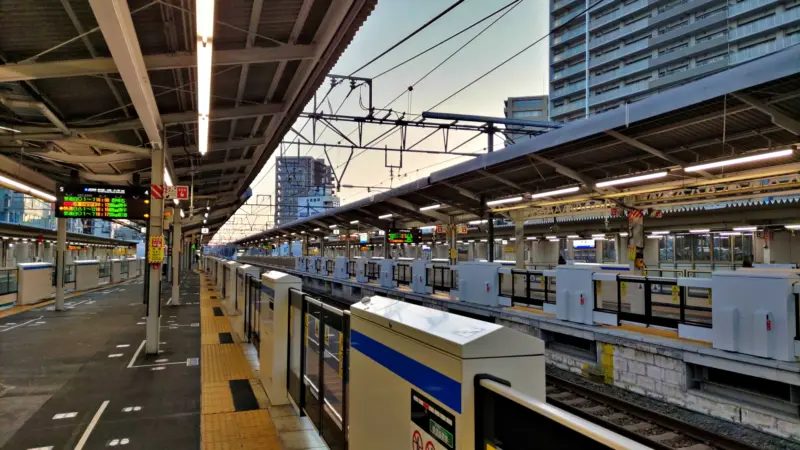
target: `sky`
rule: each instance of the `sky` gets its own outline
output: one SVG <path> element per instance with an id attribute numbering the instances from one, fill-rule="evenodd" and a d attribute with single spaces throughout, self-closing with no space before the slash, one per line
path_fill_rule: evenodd
<path id="1" fill-rule="evenodd" d="M 415 87 L 410 97 L 406 89 L 502 14 L 498 14 L 463 34 L 397 69 L 373 80 L 374 107 L 383 107 L 400 93 L 405 92 L 390 108 L 415 115 L 428 110 L 493 67 L 548 33 L 548 0 L 521 0 L 512 10 Z M 515 96 L 542 95 L 548 92 L 548 40 L 544 39 L 499 69 L 433 110 L 443 112 L 503 117 L 504 99 Z M 452 4 L 454 0 L 378 0 L 378 4 L 332 70 L 332 74 L 350 74 Z M 433 172 L 469 159 L 463 156 L 403 153 L 402 168 L 385 168 L 385 154 L 381 151 L 367 151 L 351 160 L 346 172 L 341 174 L 350 149 L 328 149 L 328 154 L 343 185 L 394 187 L 427 176 Z M 439 42 L 505 5 L 512 0 L 467 0 L 451 12 L 401 46 L 355 75 L 372 78 L 398 63 Z M 249 204 L 266 204 L 265 195 L 274 199 L 274 167 L 276 157 L 282 154 L 326 158 L 322 147 L 292 146 L 277 149 L 251 186 L 253 193 Z M 265 230 L 266 213 L 274 210 L 258 206 L 246 206 L 241 208 L 215 236 L 215 240 L 237 239 Z M 339 114 L 363 116 L 365 112 L 359 105 L 359 89 L 347 96 L 350 87 L 340 86 L 331 91 L 326 102 L 320 106 L 322 112 L 330 113 L 341 105 Z M 342 188 L 338 194 L 342 205 L 376 193 L 358 188 Z M 486 152 L 486 137 L 478 137 L 457 151 L 476 154 Z M 441 131 L 416 147 L 428 150 L 443 150 Z M 389 128 L 367 125 L 364 130 L 365 141 L 378 136 Z M 317 138 L 320 142 L 337 143 L 342 140 L 329 131 L 321 135 L 318 127 Z M 417 141 L 431 130 L 410 129 L 407 138 L 409 144 Z M 451 133 L 450 148 L 472 136 L 462 133 Z M 334 123 L 346 134 L 354 130 L 355 124 Z M 399 132 L 381 144 L 399 146 Z M 317 96 L 321 99 L 330 90 L 327 81 L 319 88 Z M 389 165 L 399 165 L 399 153 L 389 153 Z M 298 131 L 305 125 L 305 119 L 299 119 L 293 126 Z M 311 139 L 311 124 L 302 131 L 305 137 Z M 296 135 L 290 131 L 283 140 L 296 141 Z M 361 87 L 361 101 L 366 103 L 366 89 Z M 495 151 L 503 146 L 495 137 Z M 314 104 L 308 104 L 304 111 L 311 112 Z M 242 225 L 253 224 L 252 229 Z"/>

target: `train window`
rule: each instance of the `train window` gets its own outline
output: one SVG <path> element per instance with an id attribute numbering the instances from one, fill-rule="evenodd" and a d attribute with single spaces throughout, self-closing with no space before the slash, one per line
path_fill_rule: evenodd
<path id="1" fill-rule="evenodd" d="M 603 241 L 602 240 L 603 256 L 603 262 L 612 262 L 616 261 L 616 243 L 614 239 L 608 239 Z"/>
<path id="2" fill-rule="evenodd" d="M 675 261 L 689 261 L 692 259 L 691 246 L 691 236 L 683 235 L 678 235 L 674 237 L 674 245 Z"/>
<path id="3" fill-rule="evenodd" d="M 711 243 L 710 240 L 710 236 L 706 235 L 696 235 L 694 236 L 687 236 L 692 238 L 693 243 L 694 255 L 694 261 L 711 261 L 710 248 Z"/>
<path id="4" fill-rule="evenodd" d="M 740 236 L 734 236 L 734 242 L 733 247 L 734 261 L 743 261 L 744 256 L 751 256 L 753 253 L 753 235 L 742 235 Z"/>
<path id="5" fill-rule="evenodd" d="M 731 261 L 731 239 L 727 236 L 723 236 L 715 235 L 713 238 L 713 245 L 714 261 Z"/>
<path id="6" fill-rule="evenodd" d="M 658 240 L 659 244 L 659 261 L 665 262 L 668 261 L 674 261 L 675 257 L 674 246 L 674 240 L 673 236 L 666 236 L 663 238 Z"/>

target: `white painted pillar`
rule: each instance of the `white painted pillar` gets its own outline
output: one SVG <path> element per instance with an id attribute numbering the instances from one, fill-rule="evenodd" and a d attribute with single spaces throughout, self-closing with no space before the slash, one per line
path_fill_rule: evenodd
<path id="1" fill-rule="evenodd" d="M 181 262 L 181 217 L 180 210 L 177 206 L 174 210 L 173 217 L 172 252 L 172 300 L 171 305 L 180 305 L 180 295 L 179 282 L 181 265 L 180 260 Z"/>
<path id="2" fill-rule="evenodd" d="M 55 309 L 57 311 L 64 311 L 64 272 L 65 268 L 66 238 L 66 218 L 57 218 L 57 229 L 56 266 L 56 286 Z"/>
<path id="3" fill-rule="evenodd" d="M 160 338 L 160 309 L 161 277 L 161 264 L 147 265 L 145 270 L 147 273 L 142 275 L 149 277 L 149 286 L 147 297 L 146 342 L 146 354 L 158 354 Z M 151 198 L 150 204 L 149 233 L 150 237 L 157 236 L 163 236 L 163 199 Z M 151 171 L 152 175 L 151 184 L 163 186 L 164 182 L 164 148 L 157 146 L 151 151 Z"/>

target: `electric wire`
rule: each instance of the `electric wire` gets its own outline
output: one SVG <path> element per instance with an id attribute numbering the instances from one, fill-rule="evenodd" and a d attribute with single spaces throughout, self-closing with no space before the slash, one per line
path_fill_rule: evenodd
<path id="1" fill-rule="evenodd" d="M 352 72 L 349 76 L 353 76 L 360 71 L 369 66 L 404 43 L 433 24 L 463 3 L 466 0 L 457 0 L 457 1 L 444 10 L 408 35 L 371 60 Z"/>
<path id="2" fill-rule="evenodd" d="M 584 9 L 564 23 L 552 29 L 546 34 L 539 38 L 502 62 L 496 65 L 486 72 L 474 80 L 447 97 L 429 109 L 432 110 L 446 102 L 470 87 L 517 57 L 551 35 L 553 32 L 561 30 L 569 25 L 578 18 L 584 15 L 602 3 L 605 0 L 598 0 L 598 1 Z"/>

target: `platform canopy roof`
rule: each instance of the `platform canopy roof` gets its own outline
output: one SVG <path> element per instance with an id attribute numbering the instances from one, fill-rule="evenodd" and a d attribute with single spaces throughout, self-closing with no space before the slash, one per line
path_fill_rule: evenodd
<path id="1" fill-rule="evenodd" d="M 167 167 L 175 184 L 195 184 L 196 205 L 212 205 L 209 226 L 218 227 L 247 199 L 251 183 L 375 5 L 377 0 L 216 0 L 209 154 L 199 157 L 197 141 L 195 0 L 11 0 L 0 4 L 0 126 L 0 172 L 52 193 L 56 182 L 66 182 L 76 175 L 83 181 L 116 184 L 132 183 L 137 173 L 142 183 L 150 183 L 150 143 L 162 144 L 167 152 Z M 202 214 L 184 223 L 184 230 L 202 227 Z"/>
<path id="2" fill-rule="evenodd" d="M 796 46 L 620 107 L 567 124 L 560 128 L 436 172 L 427 177 L 340 207 L 241 239 L 236 244 L 248 244 L 271 238 L 285 238 L 293 233 L 330 234 L 330 226 L 355 229 L 349 222 L 358 221 L 358 229 L 415 226 L 466 222 L 487 218 L 487 201 L 578 186 L 576 194 L 586 199 L 598 198 L 618 188 L 597 189 L 596 182 L 605 180 L 661 171 L 669 172 L 661 181 L 683 183 L 720 179 L 729 167 L 689 173 L 681 169 L 701 162 L 794 145 L 800 142 L 800 46 Z M 800 163 L 799 151 L 781 160 L 782 164 Z M 746 164 L 747 170 L 772 165 L 774 160 Z M 528 203 L 531 209 L 554 198 L 544 196 Z M 423 211 L 419 209 L 436 204 L 442 207 Z M 380 219 L 385 214 L 393 214 L 391 218 Z"/>

